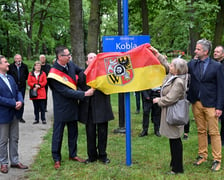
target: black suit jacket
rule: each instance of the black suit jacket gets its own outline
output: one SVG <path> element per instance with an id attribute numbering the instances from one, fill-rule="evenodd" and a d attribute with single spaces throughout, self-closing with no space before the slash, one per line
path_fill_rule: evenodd
<path id="1" fill-rule="evenodd" d="M 19 90 L 21 90 L 21 89 L 26 87 L 26 81 L 28 77 L 29 73 L 29 71 L 27 65 L 22 62 L 20 68 L 20 79 L 18 79 L 17 65 L 16 67 L 15 63 L 10 64 L 9 69 L 10 70 L 6 73 L 9 74 L 12 76 L 13 76 L 13 77 L 15 81 L 18 86 Z"/>
<path id="2" fill-rule="evenodd" d="M 86 97 L 82 100 L 80 100 L 79 105 L 79 121 L 86 124 L 91 121 L 91 123 L 95 123 L 93 124 L 107 122 L 113 119 L 114 119 L 110 99 L 110 95 L 106 95 L 100 91 L 99 90 L 95 90 L 94 95 L 90 97 Z M 86 77 L 83 71 L 79 75 L 78 82 L 78 86 L 81 90 L 85 91 L 89 89 L 90 88 L 87 84 L 86 86 Z"/>
<path id="3" fill-rule="evenodd" d="M 199 72 L 197 70 L 197 65 L 198 61 L 196 60 L 191 60 L 188 64 L 188 71 L 191 77 L 191 80 L 188 93 L 188 100 L 193 104 L 198 100 L 200 100 L 203 106 L 206 107 L 214 107 L 217 109 L 222 110 L 224 106 L 224 73 L 222 67 L 220 63 L 213 60 L 213 59 L 209 58 L 209 62 L 207 67 L 201 79 L 199 76 Z M 199 91 L 200 93 L 200 99 L 199 96 Z"/>
<path id="4" fill-rule="evenodd" d="M 53 98 L 54 116 L 54 120 L 57 121 L 65 122 L 76 121 L 78 120 L 78 101 L 79 99 L 83 99 L 85 95 L 84 91 L 82 91 L 74 90 L 67 86 L 54 79 L 50 78 L 48 78 L 48 82 L 50 87 L 52 91 Z M 76 75 L 83 69 L 81 69 L 72 62 L 71 61 L 67 64 L 68 66 L 68 73 L 65 68 L 61 66 L 56 62 L 54 63 L 53 67 L 67 74 L 75 81 L 76 81 Z"/>

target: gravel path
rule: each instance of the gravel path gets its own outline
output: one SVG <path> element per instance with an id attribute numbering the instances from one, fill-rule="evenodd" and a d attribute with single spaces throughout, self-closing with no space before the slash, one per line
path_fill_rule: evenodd
<path id="1" fill-rule="evenodd" d="M 48 112 L 46 112 L 46 116 L 47 124 L 45 125 L 41 123 L 33 125 L 34 117 L 34 115 L 33 104 L 31 100 L 30 101 L 27 93 L 25 97 L 25 102 L 24 119 L 27 123 L 19 123 L 19 156 L 20 162 L 24 164 L 29 166 L 34 162 L 35 158 L 39 151 L 39 148 L 42 142 L 44 136 L 52 125 L 53 111 L 53 104 L 52 99 L 51 92 L 49 89 L 48 96 Z M 9 172 L 6 174 L 2 174 L 0 171 L 0 180 L 22 180 L 24 175 L 27 170 L 21 170 L 14 168 L 10 168 L 9 166 Z"/>

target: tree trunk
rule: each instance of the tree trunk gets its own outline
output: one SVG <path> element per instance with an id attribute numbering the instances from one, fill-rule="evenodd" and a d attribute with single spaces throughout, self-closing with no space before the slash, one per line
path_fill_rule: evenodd
<path id="1" fill-rule="evenodd" d="M 99 27 L 100 29 L 100 0 L 91 0 L 90 16 L 88 26 L 87 44 L 87 53 L 88 53 L 92 52 L 97 53 L 98 47 Z"/>
<path id="2" fill-rule="evenodd" d="M 34 12 L 35 4 L 36 0 L 32 0 L 31 3 L 31 5 L 30 10 L 31 8 L 30 15 L 30 19 L 29 23 L 27 20 L 26 23 L 27 35 L 30 41 L 28 44 L 27 49 L 27 58 L 30 59 L 31 59 L 32 53 L 32 32 L 34 17 Z M 25 8 L 23 8 L 24 13 L 25 12 Z"/>
<path id="3" fill-rule="evenodd" d="M 142 31 L 143 29 L 142 34 L 144 35 L 148 35 L 149 33 L 149 26 L 148 21 L 149 23 L 148 18 L 148 13 L 147 0 L 141 0 L 141 6 L 142 12 L 141 10 L 142 22 Z"/>
<path id="4" fill-rule="evenodd" d="M 221 45 L 223 33 L 224 33 L 224 0 L 219 0 L 219 6 L 221 7 L 217 15 L 216 23 L 215 28 L 215 30 L 213 42 L 213 47 L 214 49 L 217 45 Z"/>
<path id="5" fill-rule="evenodd" d="M 73 55 L 72 56 L 73 61 L 79 66 L 84 68 L 85 67 L 84 48 L 84 33 L 83 26 L 82 7 L 82 1 L 80 0 L 69 0 L 70 14 L 70 23 L 71 41 L 71 51 Z"/>
<path id="6" fill-rule="evenodd" d="M 23 28 L 21 20 L 20 8 L 18 0 L 16 0 L 17 12 L 18 20 L 18 24 L 20 28 L 21 33 L 23 31 L 22 26 Z M 20 54 L 23 58 L 23 43 L 21 38 L 19 38 L 19 44 L 20 48 L 19 46 L 20 50 Z"/>
<path id="7" fill-rule="evenodd" d="M 193 28 L 189 28 L 189 41 L 190 39 L 189 48 L 189 52 L 192 58 L 194 57 L 194 53 L 196 45 L 196 43 L 200 38 L 200 34 L 198 29 L 196 28 L 200 27 L 196 25 L 198 24 L 195 24 L 196 23 L 194 19 L 194 14 L 195 10 L 193 8 L 189 10 L 190 14 L 192 14 L 191 19 L 192 23 L 193 21 L 194 23 L 194 27 Z M 194 0 L 191 0 L 191 3 L 190 6 L 192 7 L 192 5 L 191 4 L 193 4 L 194 2 Z"/>

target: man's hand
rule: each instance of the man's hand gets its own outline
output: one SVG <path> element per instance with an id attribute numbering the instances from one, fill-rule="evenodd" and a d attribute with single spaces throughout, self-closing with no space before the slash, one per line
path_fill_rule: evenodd
<path id="1" fill-rule="evenodd" d="M 215 112 L 215 116 L 220 117 L 222 114 L 222 110 L 220 110 L 216 109 Z"/>
<path id="2" fill-rule="evenodd" d="M 15 110 L 16 109 L 17 110 L 21 109 L 22 105 L 23 105 L 21 101 L 17 101 L 16 104 Z"/>
<path id="3" fill-rule="evenodd" d="M 86 92 L 85 90 L 85 96 L 92 96 L 94 93 L 95 89 L 91 88 L 92 89 L 88 89 Z"/>

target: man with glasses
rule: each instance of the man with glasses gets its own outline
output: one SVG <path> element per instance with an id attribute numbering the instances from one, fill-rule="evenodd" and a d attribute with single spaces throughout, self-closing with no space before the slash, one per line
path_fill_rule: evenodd
<path id="1" fill-rule="evenodd" d="M 56 55 L 56 60 L 48 75 L 48 82 L 50 87 L 52 91 L 53 99 L 54 119 L 52 141 L 52 153 L 53 159 L 55 163 L 54 165 L 55 169 L 59 169 L 61 165 L 61 149 L 63 137 L 64 127 L 67 126 L 68 132 L 68 138 L 69 160 L 71 160 L 80 162 L 84 162 L 84 159 L 79 158 L 77 155 L 77 148 L 78 128 L 77 124 L 78 116 L 78 99 L 84 99 L 85 96 L 92 96 L 94 92 L 92 88 L 86 91 L 81 91 L 77 90 L 76 82 L 77 84 L 76 76 L 83 70 L 75 65 L 71 60 L 71 55 L 68 49 L 64 46 L 60 46 L 55 49 Z"/>

